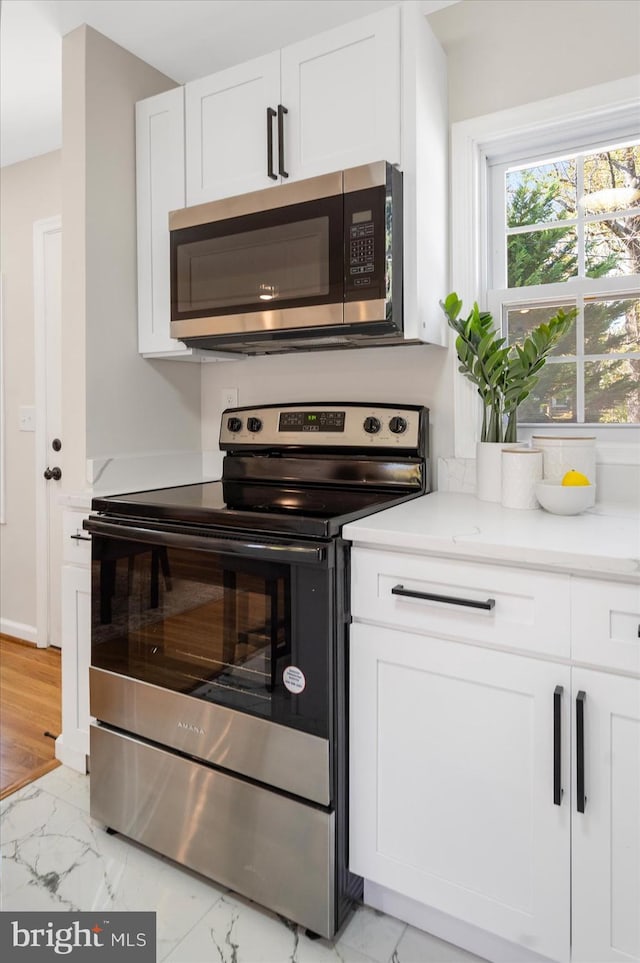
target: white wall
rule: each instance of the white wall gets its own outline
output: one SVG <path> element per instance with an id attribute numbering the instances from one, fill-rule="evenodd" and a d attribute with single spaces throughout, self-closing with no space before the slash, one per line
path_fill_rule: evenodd
<path id="1" fill-rule="evenodd" d="M 19 431 L 19 410 L 21 406 L 33 406 L 35 401 L 34 363 L 33 238 L 33 221 L 59 215 L 61 210 L 60 151 L 50 153 L 5 167 L 0 172 L 1 219 L 0 267 L 3 277 L 3 290 L 5 437 L 5 524 L 0 527 L 0 630 L 8 634 L 31 639 L 35 637 L 36 609 L 35 562 L 36 541 L 35 524 L 35 433 Z"/>
<path id="2" fill-rule="evenodd" d="M 450 123 L 634 74 L 639 71 L 640 2 L 636 0 L 462 0 L 427 17 L 448 58 Z M 209 366 L 203 371 L 203 447 L 213 447 L 220 425 L 219 387 L 238 385 L 240 404 L 296 400 L 383 400 L 426 404 L 431 410 L 433 456 L 447 457 L 453 455 L 453 377 L 459 377 L 450 353 L 434 347 L 403 347 L 341 352 L 328 352 L 250 359 L 233 365 Z"/>
<path id="3" fill-rule="evenodd" d="M 139 357 L 137 346 L 137 296 L 134 102 L 175 86 L 174 82 L 89 27 L 82 26 L 63 38 L 63 311 L 65 330 L 65 359 L 73 359 L 65 369 L 63 411 L 66 427 L 75 426 L 73 469 L 65 473 L 67 490 L 85 488 L 85 460 L 200 450 L 200 367 L 192 364 L 150 361 Z"/>
<path id="4" fill-rule="evenodd" d="M 428 21 L 448 55 L 450 121 L 455 122 L 628 76 L 638 72 L 640 61 L 640 2 L 634 0 L 466 0 L 429 15 Z"/>

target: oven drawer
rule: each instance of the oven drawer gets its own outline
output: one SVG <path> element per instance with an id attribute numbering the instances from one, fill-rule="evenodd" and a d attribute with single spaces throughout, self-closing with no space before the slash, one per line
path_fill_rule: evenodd
<path id="1" fill-rule="evenodd" d="M 565 657 L 570 655 L 570 621 L 569 576 L 522 570 L 499 566 L 469 563 L 463 561 L 355 548 L 352 553 L 352 613 L 355 619 L 379 623 L 433 635 Z"/>
<path id="2" fill-rule="evenodd" d="M 98 720 L 192 756 L 323 805 L 331 802 L 328 740 L 168 689 L 106 671 L 92 666 L 90 670 L 90 713 Z"/>
<path id="3" fill-rule="evenodd" d="M 111 828 L 281 914 L 328 938 L 335 932 L 335 894 L 330 882 L 334 871 L 334 815 L 248 783 L 130 737 L 93 725 L 91 729 L 91 816 Z"/>

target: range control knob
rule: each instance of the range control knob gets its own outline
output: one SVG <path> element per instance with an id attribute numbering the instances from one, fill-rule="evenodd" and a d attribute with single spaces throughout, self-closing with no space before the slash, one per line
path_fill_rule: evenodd
<path id="1" fill-rule="evenodd" d="M 380 431 L 381 425 L 379 419 L 373 416 L 370 416 L 364 419 L 363 427 L 365 432 L 371 434 L 375 434 Z"/>
<path id="2" fill-rule="evenodd" d="M 262 422 L 260 418 L 256 417 L 249 417 L 247 421 L 247 428 L 249 432 L 255 433 L 260 431 L 262 427 Z"/>
<path id="3" fill-rule="evenodd" d="M 399 416 L 396 416 L 390 419 L 389 425 L 390 431 L 395 434 L 401 434 L 405 432 L 407 428 L 407 422 L 404 418 Z"/>
<path id="4" fill-rule="evenodd" d="M 242 422 L 240 418 L 236 417 L 229 417 L 227 423 L 227 428 L 230 432 L 235 433 L 239 432 L 242 428 Z"/>

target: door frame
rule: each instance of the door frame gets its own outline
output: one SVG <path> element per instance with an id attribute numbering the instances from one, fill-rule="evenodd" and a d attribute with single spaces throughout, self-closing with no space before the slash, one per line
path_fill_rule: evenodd
<path id="1" fill-rule="evenodd" d="M 61 216 L 55 216 L 34 222 L 33 229 L 34 353 L 35 442 L 34 446 L 36 554 L 35 566 L 36 584 L 36 643 L 38 647 L 47 647 L 49 643 L 50 603 L 49 581 L 50 529 L 48 489 L 43 477 L 48 457 L 48 425 L 47 412 L 54 400 L 60 409 L 61 373 L 47 348 L 51 340 L 49 326 L 51 314 L 47 300 L 47 270 L 49 266 L 46 241 L 49 236 L 61 233 Z"/>

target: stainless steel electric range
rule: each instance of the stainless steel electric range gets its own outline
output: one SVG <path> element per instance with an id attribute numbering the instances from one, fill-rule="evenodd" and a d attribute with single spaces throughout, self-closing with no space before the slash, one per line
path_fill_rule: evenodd
<path id="1" fill-rule="evenodd" d="M 333 937 L 361 892 L 362 881 L 348 872 L 347 772 L 349 588 L 349 544 L 340 536 L 343 524 L 428 491 L 428 410 L 411 405 L 315 403 L 226 410 L 219 439 L 225 454 L 220 481 L 94 499 L 85 528 L 92 534 L 91 742 L 91 815 L 111 828 L 228 887 L 325 937 Z"/>

